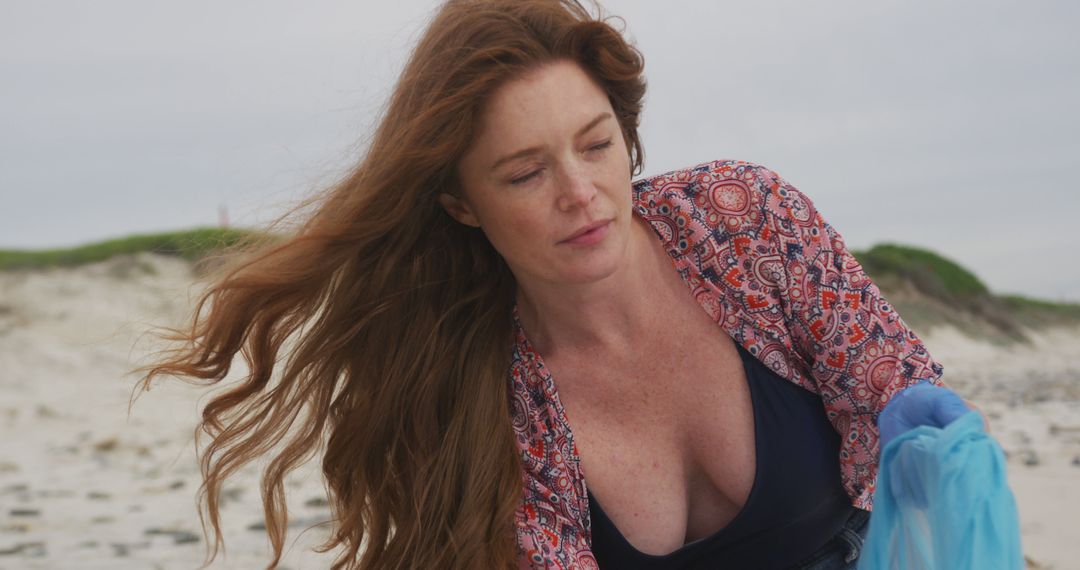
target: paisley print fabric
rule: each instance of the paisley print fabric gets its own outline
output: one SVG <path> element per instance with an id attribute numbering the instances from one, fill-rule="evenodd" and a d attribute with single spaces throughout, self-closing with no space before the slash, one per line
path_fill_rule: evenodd
<path id="1" fill-rule="evenodd" d="M 721 160 L 636 181 L 633 186 L 634 212 L 653 227 L 694 298 L 730 337 L 780 376 L 820 395 L 827 419 L 842 437 L 839 458 L 842 482 L 854 506 L 870 510 L 876 478 L 878 437 L 876 417 L 895 393 L 923 379 L 941 385 L 942 366 L 936 362 L 848 252 L 840 235 L 822 218 L 809 198 L 769 169 L 743 161 Z M 523 469 L 523 497 L 515 522 L 521 568 L 598 569 L 590 550 L 591 538 L 587 492 L 572 434 L 552 376 L 528 340 L 515 311 L 511 366 L 511 412 Z"/>

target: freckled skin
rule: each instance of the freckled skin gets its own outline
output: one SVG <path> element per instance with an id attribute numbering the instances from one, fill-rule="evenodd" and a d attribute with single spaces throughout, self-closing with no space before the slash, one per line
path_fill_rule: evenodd
<path id="1" fill-rule="evenodd" d="M 731 340 L 691 297 L 653 229 L 633 214 L 629 151 L 606 94 L 577 64 L 557 61 L 510 82 L 493 93 L 484 111 L 478 135 L 458 166 L 462 196 L 439 195 L 440 204 L 460 223 L 480 228 L 514 273 L 518 286 L 518 306 L 523 325 L 555 380 L 573 432 L 587 486 L 629 542 L 644 553 L 664 555 L 725 525 L 739 512 L 752 486 L 755 460 L 752 409 L 740 358 Z M 566 243 L 568 238 L 595 223 L 606 224 L 602 238 L 585 246 Z"/>

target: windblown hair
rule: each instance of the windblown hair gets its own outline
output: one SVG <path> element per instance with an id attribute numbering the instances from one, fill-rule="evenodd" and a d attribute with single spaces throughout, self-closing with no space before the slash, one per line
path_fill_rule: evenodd
<path id="1" fill-rule="evenodd" d="M 199 500 L 209 565 L 223 545 L 219 508 L 223 482 L 243 466 L 267 455 L 261 486 L 267 531 L 275 555 L 268 568 L 279 564 L 288 523 L 283 478 L 320 451 L 331 511 L 331 536 L 318 550 L 341 549 L 333 569 L 434 568 L 503 568 L 515 565 L 514 515 L 521 501 L 522 474 L 510 416 L 508 376 L 515 283 L 507 266 L 480 231 L 455 222 L 437 203 L 439 192 L 461 195 L 456 168 L 477 132 L 486 101 L 497 87 L 539 66 L 559 60 L 576 61 L 608 95 L 624 135 L 633 171 L 639 172 L 643 155 L 637 131 L 645 88 L 642 57 L 609 23 L 574 0 L 450 0 L 439 10 L 411 55 L 361 163 L 320 197 L 291 234 L 274 242 L 246 244 L 213 274 L 184 329 L 162 328 L 158 333 L 170 346 L 146 367 L 136 388 L 149 389 L 153 378 L 163 375 L 206 386 L 223 382 L 238 352 L 248 366 L 242 379 L 225 385 L 205 406 L 197 433 L 211 439 L 200 452 L 203 480 Z M 207 517 L 214 533 L 211 549 Z"/>

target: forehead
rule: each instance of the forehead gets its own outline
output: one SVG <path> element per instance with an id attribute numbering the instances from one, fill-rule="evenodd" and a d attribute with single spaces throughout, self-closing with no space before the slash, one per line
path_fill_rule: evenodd
<path id="1" fill-rule="evenodd" d="M 515 150 L 509 146 L 529 146 L 544 143 L 556 138 L 570 136 L 601 112 L 612 111 L 606 92 L 577 64 L 570 61 L 558 61 L 538 68 L 501 86 L 491 96 L 482 112 L 478 132 L 473 145 L 476 151 L 504 152 Z"/>

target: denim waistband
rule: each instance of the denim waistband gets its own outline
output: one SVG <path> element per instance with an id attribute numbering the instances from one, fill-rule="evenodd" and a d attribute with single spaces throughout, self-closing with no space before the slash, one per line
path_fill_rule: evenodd
<path id="1" fill-rule="evenodd" d="M 795 566 L 790 570 L 831 570 L 854 569 L 862 548 L 867 531 L 870 512 L 861 509 L 853 508 L 850 516 L 838 533 L 821 548 L 802 562 Z"/>

